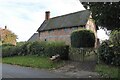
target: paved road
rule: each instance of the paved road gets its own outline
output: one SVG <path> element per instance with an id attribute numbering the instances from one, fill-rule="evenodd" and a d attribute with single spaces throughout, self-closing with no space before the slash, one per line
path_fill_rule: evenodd
<path id="1" fill-rule="evenodd" d="M 2 79 L 2 63 L 0 63 L 0 79 Z"/>
<path id="2" fill-rule="evenodd" d="M 2 64 L 2 77 L 5 78 L 69 78 L 69 77 L 59 73 L 60 74 L 52 72 L 49 71 L 36 69 L 27 67 L 22 67 L 14 65 Z"/>

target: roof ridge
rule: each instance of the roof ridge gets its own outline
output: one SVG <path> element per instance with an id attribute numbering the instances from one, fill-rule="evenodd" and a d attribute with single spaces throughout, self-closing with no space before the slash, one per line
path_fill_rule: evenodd
<path id="1" fill-rule="evenodd" d="M 80 13 L 78 12 L 90 11 L 88 10 L 83 10 L 79 11 L 70 13 L 66 14 L 65 14 L 58 16 L 50 18 L 51 19 L 57 18 L 70 15 L 73 14 Z"/>
<path id="2" fill-rule="evenodd" d="M 51 29 L 56 29 L 54 28 L 58 29 L 57 28 L 69 27 L 67 26 L 71 27 L 74 26 L 85 25 L 87 21 L 90 14 L 90 11 L 88 10 L 82 10 L 80 11 L 79 11 L 67 14 L 59 16 L 54 17 L 47 20 L 44 20 L 44 21 L 38 29 L 37 31 L 39 31 L 37 32 Z"/>

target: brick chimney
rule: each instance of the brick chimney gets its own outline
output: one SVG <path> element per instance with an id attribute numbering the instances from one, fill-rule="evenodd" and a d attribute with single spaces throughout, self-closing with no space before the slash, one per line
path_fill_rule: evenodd
<path id="1" fill-rule="evenodd" d="M 50 11 L 46 11 L 45 14 L 45 20 L 48 20 L 50 17 Z"/>
<path id="2" fill-rule="evenodd" d="M 5 26 L 5 29 L 7 29 L 7 26 Z"/>

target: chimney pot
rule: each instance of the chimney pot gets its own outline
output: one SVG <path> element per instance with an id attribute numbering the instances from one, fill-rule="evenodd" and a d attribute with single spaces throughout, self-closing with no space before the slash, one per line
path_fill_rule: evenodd
<path id="1" fill-rule="evenodd" d="M 5 26 L 5 29 L 7 29 L 7 26 Z"/>
<path id="2" fill-rule="evenodd" d="M 46 11 L 45 14 L 45 20 L 48 20 L 50 17 L 50 11 Z"/>

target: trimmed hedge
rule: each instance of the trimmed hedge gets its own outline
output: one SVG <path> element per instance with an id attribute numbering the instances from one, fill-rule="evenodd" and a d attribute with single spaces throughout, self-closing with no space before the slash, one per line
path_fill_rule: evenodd
<path id="1" fill-rule="evenodd" d="M 27 47 L 28 47 L 28 53 L 34 55 L 38 55 L 38 56 L 46 54 L 45 53 L 45 51 L 44 51 L 46 44 L 45 42 L 36 42 L 38 41 L 30 43 Z"/>
<path id="2" fill-rule="evenodd" d="M 2 48 L 2 56 L 5 57 L 11 56 L 13 50 L 13 46 L 10 46 Z"/>
<path id="3" fill-rule="evenodd" d="M 13 46 L 15 45 L 12 44 L 2 44 L 2 47 Z"/>
<path id="4" fill-rule="evenodd" d="M 48 46 L 45 48 L 45 52 L 47 56 L 52 56 L 58 54 L 60 55 L 61 59 L 66 60 L 68 60 L 69 46 L 65 45 L 59 46 L 55 46 L 51 45 L 53 46 Z"/>
<path id="5" fill-rule="evenodd" d="M 26 42 L 22 43 L 21 45 L 17 45 L 15 46 L 11 44 L 3 44 L 2 47 L 2 57 L 7 57 L 12 56 L 21 55 L 27 53 L 26 49 L 27 50 L 26 44 L 27 45 L 29 43 L 24 43 Z"/>
<path id="6" fill-rule="evenodd" d="M 3 55 L 1 56 L 5 57 L 19 55 L 33 55 L 44 56 L 48 56 L 48 57 L 58 54 L 62 57 L 60 58 L 66 60 L 68 59 L 69 48 L 70 47 L 64 44 L 66 43 L 60 42 L 39 42 L 35 41 L 37 42 L 26 42 L 21 45 L 13 46 L 7 46 L 2 48 L 3 52 Z"/>
<path id="7" fill-rule="evenodd" d="M 16 54 L 21 55 L 28 55 L 29 54 L 28 51 L 29 51 L 28 44 L 29 46 L 30 42 L 25 42 L 21 45 L 17 45 L 16 47 L 18 51 L 17 53 L 16 51 Z"/>
<path id="8" fill-rule="evenodd" d="M 10 44 L 2 44 L 2 56 L 7 57 L 7 56 L 11 56 L 13 52 L 14 45 Z"/>
<path id="9" fill-rule="evenodd" d="M 72 31 L 71 38 L 71 46 L 77 48 L 87 48 L 94 47 L 95 41 L 95 37 L 94 32 L 90 31 L 92 30 L 81 29 L 73 32 Z"/>

